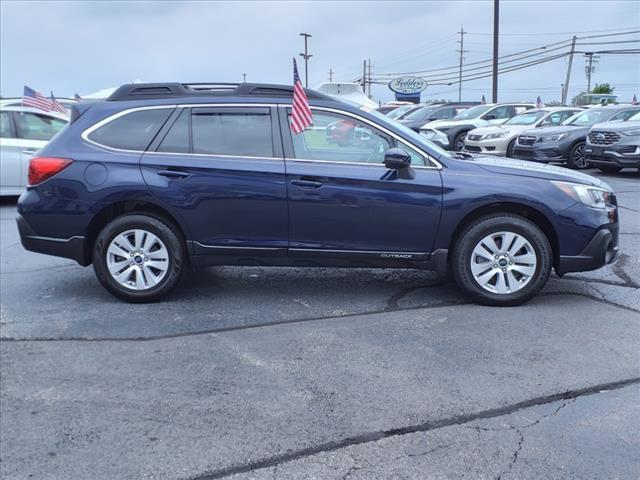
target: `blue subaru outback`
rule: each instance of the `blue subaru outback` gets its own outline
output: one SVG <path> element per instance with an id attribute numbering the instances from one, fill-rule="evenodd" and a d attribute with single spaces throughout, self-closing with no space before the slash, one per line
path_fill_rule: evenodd
<path id="1" fill-rule="evenodd" d="M 130 302 L 150 302 L 165 296 L 193 268 L 214 265 L 376 267 L 431 269 L 443 275 L 450 271 L 460 288 L 479 303 L 514 306 L 528 300 L 544 286 L 554 268 L 557 274 L 596 269 L 618 258 L 618 212 L 615 195 L 607 184 L 584 174 L 553 166 L 444 151 L 413 131 L 378 114 L 308 90 L 314 125 L 296 136 L 290 129 L 292 92 L 291 86 L 256 84 L 165 84 L 125 84 L 104 101 L 74 104 L 70 123 L 30 162 L 29 185 L 19 200 L 17 220 L 23 246 L 29 250 L 73 259 L 83 266 L 93 264 L 98 279 L 111 294 Z"/>

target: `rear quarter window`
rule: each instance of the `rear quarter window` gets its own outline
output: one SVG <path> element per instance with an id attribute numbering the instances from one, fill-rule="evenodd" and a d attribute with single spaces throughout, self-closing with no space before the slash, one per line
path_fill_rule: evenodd
<path id="1" fill-rule="evenodd" d="M 114 119 L 90 132 L 87 137 L 91 141 L 108 147 L 126 150 L 143 151 L 147 148 L 159 130 L 168 118 L 173 109 L 171 108 L 164 108 L 162 109 L 152 109 L 135 111 Z"/>

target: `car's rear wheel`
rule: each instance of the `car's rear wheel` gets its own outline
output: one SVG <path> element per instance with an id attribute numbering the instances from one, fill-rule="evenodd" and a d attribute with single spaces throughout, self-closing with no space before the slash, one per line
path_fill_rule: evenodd
<path id="1" fill-rule="evenodd" d="M 186 255 L 183 243 L 170 226 L 157 218 L 142 214 L 132 214 L 119 217 L 107 224 L 97 237 L 93 251 L 94 270 L 101 284 L 113 295 L 125 301 L 139 303 L 156 301 L 165 295 L 178 284 L 186 268 Z"/>
<path id="2" fill-rule="evenodd" d="M 515 147 L 516 139 L 513 139 L 508 145 L 506 152 L 506 157 L 511 158 L 515 158 Z"/>
<path id="3" fill-rule="evenodd" d="M 567 161 L 567 167 L 574 169 L 584 169 L 589 167 L 590 165 L 586 157 L 585 150 L 585 142 L 580 142 L 573 146 L 569 154 Z"/>
<path id="4" fill-rule="evenodd" d="M 467 132 L 462 132 L 455 136 L 453 147 L 455 151 L 461 151 L 464 149 Z"/>
<path id="5" fill-rule="evenodd" d="M 597 168 L 603 172 L 608 173 L 617 173 L 621 171 L 622 167 L 617 166 L 613 165 L 597 165 Z"/>
<path id="6" fill-rule="evenodd" d="M 451 258 L 453 275 L 459 287 L 476 301 L 487 305 L 506 306 L 522 304 L 535 296 L 546 283 L 552 270 L 552 251 L 547 237 L 535 224 L 520 216 L 505 213 L 483 216 L 465 228 L 456 241 Z"/>

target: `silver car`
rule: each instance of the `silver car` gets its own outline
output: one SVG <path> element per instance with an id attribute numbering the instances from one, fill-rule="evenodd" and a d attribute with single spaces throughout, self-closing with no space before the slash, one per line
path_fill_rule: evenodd
<path id="1" fill-rule="evenodd" d="M 29 162 L 36 152 L 45 146 L 54 135 L 68 123 L 69 119 L 60 114 L 52 112 L 45 112 L 34 108 L 19 106 L 0 106 L 0 196 L 7 196 L 20 195 L 27 184 Z"/>

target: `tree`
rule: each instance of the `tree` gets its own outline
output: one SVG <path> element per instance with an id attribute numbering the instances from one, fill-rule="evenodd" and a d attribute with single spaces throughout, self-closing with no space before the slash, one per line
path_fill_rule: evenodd
<path id="1" fill-rule="evenodd" d="M 592 93 L 597 94 L 612 94 L 615 88 L 616 87 L 611 87 L 609 83 L 604 83 L 600 84 L 596 83 L 594 89 L 593 87 Z"/>

